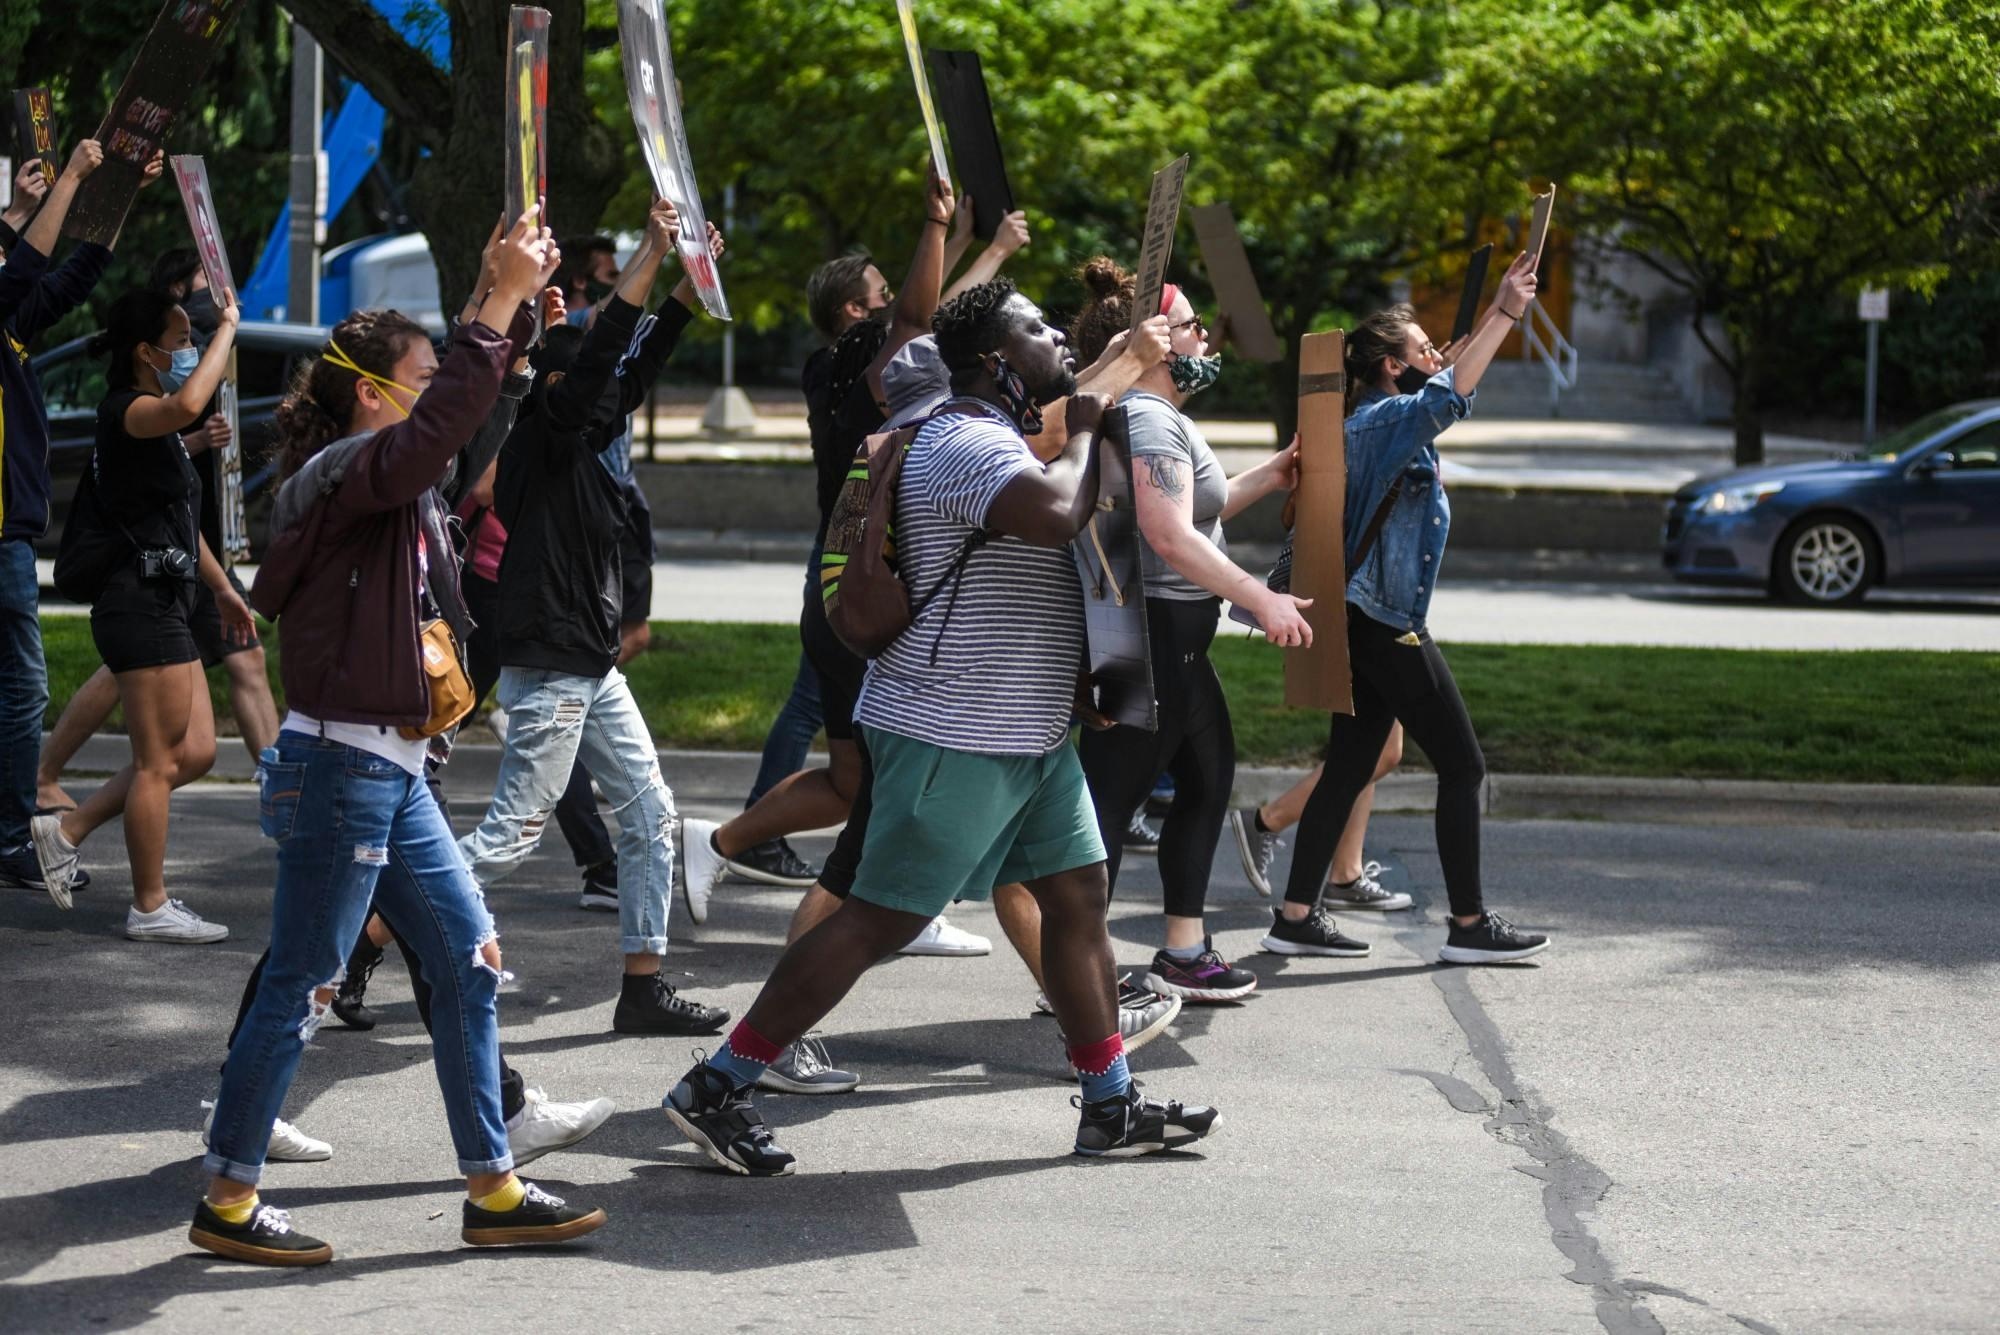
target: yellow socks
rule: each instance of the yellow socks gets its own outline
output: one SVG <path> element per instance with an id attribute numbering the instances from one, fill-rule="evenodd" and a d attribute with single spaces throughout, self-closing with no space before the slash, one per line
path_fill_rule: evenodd
<path id="1" fill-rule="evenodd" d="M 254 1193 L 249 1197 L 236 1203 L 227 1205 L 219 1204 L 204 1197 L 204 1201 L 212 1212 L 224 1221 L 233 1225 L 239 1225 L 247 1222 L 259 1203 L 259 1196 Z"/>
<path id="2" fill-rule="evenodd" d="M 511 1211 L 519 1207 L 525 1199 L 525 1188 L 519 1177 L 511 1177 L 503 1187 L 483 1197 L 469 1197 L 473 1205 L 490 1212 L 499 1213 Z"/>

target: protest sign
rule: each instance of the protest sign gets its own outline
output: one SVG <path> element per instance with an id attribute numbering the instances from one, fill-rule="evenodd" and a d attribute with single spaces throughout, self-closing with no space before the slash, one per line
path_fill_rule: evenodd
<path id="1" fill-rule="evenodd" d="M 1189 156 L 1184 154 L 1154 174 L 1151 191 L 1136 285 L 1131 328 L 1135 333 L 1144 320 L 1159 313 L 1167 265 L 1170 260 L 1189 162 Z"/>
<path id="2" fill-rule="evenodd" d="M 232 346 L 223 380 L 217 394 L 218 410 L 228 423 L 230 440 L 217 454 L 217 476 L 220 494 L 217 499 L 222 545 L 216 556 L 226 568 L 249 557 L 251 553 L 243 487 L 243 445 L 241 426 L 237 350 Z"/>
<path id="3" fill-rule="evenodd" d="M 236 301 L 236 291 L 216 216 L 213 198 L 203 159 L 196 155 L 174 155 L 169 160 L 189 222 L 197 253 L 200 257 L 213 300 L 218 308 Z"/>
<path id="4" fill-rule="evenodd" d="M 1556 189 L 1552 184 L 1547 192 L 1535 197 L 1532 208 L 1530 230 L 1524 250 L 1533 256 L 1533 269 L 1539 271 L 1551 219 Z"/>
<path id="5" fill-rule="evenodd" d="M 1127 440 L 1127 408 L 1114 407 L 1105 413 L 1099 443 L 1099 499 L 1091 520 L 1070 547 L 1083 586 L 1092 702 L 1099 711 L 1116 722 L 1154 732 L 1158 727 L 1132 471 Z"/>
<path id="6" fill-rule="evenodd" d="M 42 174 L 48 186 L 54 185 L 59 167 L 54 129 L 51 94 L 46 87 L 14 89 L 16 143 L 20 162 L 39 159 Z"/>
<path id="7" fill-rule="evenodd" d="M 686 136 L 672 57 L 670 35 L 661 0 L 618 0 L 618 20 L 628 99 L 655 193 L 673 204 L 679 219 L 679 253 L 705 309 L 713 317 L 724 320 L 732 318 L 707 238 L 707 227 Z"/>
<path id="8" fill-rule="evenodd" d="M 1277 361 L 1283 350 L 1271 322 L 1233 214 L 1227 203 L 1193 206 L 1190 212 L 1204 264 L 1218 301 L 1219 323 L 1226 328 L 1227 342 L 1245 360 L 1260 362 Z"/>
<path id="9" fill-rule="evenodd" d="M 107 244 L 117 237 L 144 178 L 144 168 L 160 151 L 173 125 L 205 75 L 244 0 L 166 0 L 95 137 L 103 147 L 104 161 L 80 186 L 66 221 L 65 233 L 82 241 Z"/>
<path id="10" fill-rule="evenodd" d="M 529 206 L 544 203 L 540 226 L 550 226 L 545 202 L 547 176 L 545 143 L 550 13 L 544 9 L 519 5 L 511 7 L 505 102 L 506 135 L 505 209 L 510 226 L 519 220 Z"/>
<path id="11" fill-rule="evenodd" d="M 937 80 L 938 100 L 948 132 L 961 192 L 971 195 L 974 208 L 974 234 L 982 240 L 991 240 L 1005 216 L 1016 207 L 1005 170 L 998 133 L 980 61 L 976 52 L 932 49 L 926 53 Z"/>
<path id="12" fill-rule="evenodd" d="M 1474 326 L 1479 299 L 1482 294 L 1494 246 L 1489 242 L 1475 250 L 1470 257 L 1457 313 L 1452 327 L 1449 342 L 1455 344 L 1470 334 Z"/>
<path id="13" fill-rule="evenodd" d="M 1312 647 L 1285 650 L 1285 705 L 1348 714 L 1354 713 L 1345 611 L 1346 565 L 1345 548 L 1344 333 L 1333 331 L 1307 335 L 1301 340 L 1298 411 L 1299 463 L 1290 593 L 1313 604 L 1301 612 L 1313 631 Z"/>
<path id="14" fill-rule="evenodd" d="M 907 54 L 931 151 L 933 170 L 938 180 L 949 183 L 951 178 L 942 140 L 939 123 L 928 84 L 911 0 L 897 0 L 898 14 Z"/>

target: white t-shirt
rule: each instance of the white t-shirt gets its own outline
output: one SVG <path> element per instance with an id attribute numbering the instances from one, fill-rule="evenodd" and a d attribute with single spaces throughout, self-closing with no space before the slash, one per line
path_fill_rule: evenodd
<path id="1" fill-rule="evenodd" d="M 399 730 L 375 725 L 340 722 L 321 722 L 294 710 L 288 710 L 280 731 L 295 731 L 323 738 L 385 759 L 414 776 L 422 778 L 430 739 L 422 738 L 413 740 L 402 737 Z"/>

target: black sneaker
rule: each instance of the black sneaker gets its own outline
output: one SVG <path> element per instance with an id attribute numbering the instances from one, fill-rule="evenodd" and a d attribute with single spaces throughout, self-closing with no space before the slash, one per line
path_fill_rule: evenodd
<path id="1" fill-rule="evenodd" d="M 582 886 L 578 907 L 582 909 L 617 912 L 619 907 L 617 865 L 614 860 L 584 869 Z"/>
<path id="2" fill-rule="evenodd" d="M 1212 946 L 1212 938 L 1205 938 L 1203 952 L 1191 961 L 1178 960 L 1163 949 L 1156 954 L 1143 985 L 1154 992 L 1198 1002 L 1220 1002 L 1238 1000 L 1256 989 L 1258 979 L 1251 971 L 1230 965 Z"/>
<path id="3" fill-rule="evenodd" d="M 46 893 L 46 886 L 41 868 L 32 848 L 24 845 L 21 849 L 0 852 L 0 887 L 28 890 L 37 893 Z M 79 866 L 74 872 L 68 888 L 72 893 L 88 888 L 91 879 L 88 870 Z"/>
<path id="4" fill-rule="evenodd" d="M 1259 943 L 1262 950 L 1282 955 L 1306 955 L 1352 957 L 1364 957 L 1372 953 L 1370 944 L 1344 935 L 1338 928 L 1331 914 L 1316 905 L 1304 920 L 1288 921 L 1279 910 L 1273 909 L 1273 927 Z"/>
<path id="5" fill-rule="evenodd" d="M 267 1265 L 302 1266 L 328 1263 L 333 1256 L 331 1245 L 293 1230 L 287 1211 L 259 1203 L 247 1221 L 239 1225 L 226 1222 L 204 1199 L 199 1202 L 188 1235 L 193 1245 L 226 1258 Z"/>
<path id="6" fill-rule="evenodd" d="M 348 962 L 345 975 L 331 1003 L 332 1010 L 346 1027 L 363 1031 L 372 1030 L 377 1024 L 377 1019 L 365 1003 L 365 993 L 373 972 L 383 957 L 384 951 L 371 943 L 364 935 Z"/>
<path id="7" fill-rule="evenodd" d="M 1122 846 L 1125 853 L 1140 854 L 1157 854 L 1161 837 L 1160 830 L 1148 824 L 1143 812 L 1135 812 L 1122 839 Z"/>
<path id="8" fill-rule="evenodd" d="M 782 836 L 726 860 L 730 871 L 739 878 L 759 883 L 792 888 L 807 888 L 817 882 L 818 871 L 801 858 Z"/>
<path id="9" fill-rule="evenodd" d="M 662 974 L 654 974 L 644 981 L 629 975 L 614 1013 L 613 1028 L 615 1033 L 690 1036 L 716 1033 L 732 1016 L 726 1008 L 710 1006 L 679 996 Z"/>
<path id="10" fill-rule="evenodd" d="M 1540 953 L 1548 948 L 1550 939 L 1546 935 L 1524 932 L 1497 914 L 1489 912 L 1471 926 L 1461 926 L 1454 922 L 1450 923 L 1447 942 L 1440 952 L 1442 962 L 1461 964 L 1508 962 L 1523 959 Z"/>
<path id="11" fill-rule="evenodd" d="M 754 1176 L 790 1175 L 795 1169 L 795 1158 L 776 1144 L 755 1105 L 748 1089 L 736 1089 L 725 1075 L 699 1060 L 661 1102 L 664 1111 L 677 1128 L 715 1163 L 735 1173 Z"/>
<path id="12" fill-rule="evenodd" d="M 1082 1111 L 1073 1153 L 1088 1157 L 1132 1157 L 1182 1147 L 1207 1137 L 1219 1126 L 1219 1112 L 1214 1108 L 1170 1102 L 1162 1103 L 1145 1098 L 1134 1088 L 1119 1096 L 1089 1104 L 1075 1095 L 1071 1103 Z"/>
<path id="13" fill-rule="evenodd" d="M 524 1181 L 525 1199 L 510 1211 L 488 1211 L 467 1200 L 463 1203 L 461 1240 L 475 1246 L 495 1246 L 561 1243 L 594 1231 L 605 1223 L 607 1216 L 600 1207 L 586 1211 L 569 1205 L 561 1198 L 548 1193 L 532 1183 Z"/>

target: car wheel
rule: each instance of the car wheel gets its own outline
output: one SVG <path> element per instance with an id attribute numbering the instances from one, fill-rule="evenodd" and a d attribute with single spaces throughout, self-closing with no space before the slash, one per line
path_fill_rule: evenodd
<path id="1" fill-rule="evenodd" d="M 1872 535 L 1857 521 L 1843 516 L 1821 515 L 1806 518 L 1788 530 L 1780 540 L 1774 562 L 1774 589 L 1783 600 L 1799 605 L 1823 607 L 1850 606 L 1860 601 L 1879 576 L 1879 560 Z"/>

